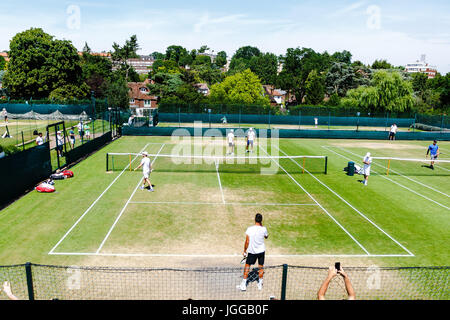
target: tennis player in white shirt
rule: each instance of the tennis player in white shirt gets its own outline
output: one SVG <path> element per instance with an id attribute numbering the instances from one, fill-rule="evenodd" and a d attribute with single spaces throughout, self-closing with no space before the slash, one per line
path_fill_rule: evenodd
<path id="1" fill-rule="evenodd" d="M 367 152 L 367 153 L 363 160 L 363 165 L 364 163 L 363 169 L 364 179 L 363 183 L 366 187 L 368 184 L 368 178 L 370 175 L 370 173 L 372 161 L 371 153 L 369 152 Z"/>
<path id="2" fill-rule="evenodd" d="M 143 169 L 143 185 L 139 188 L 144 191 L 145 187 L 146 183 L 147 183 L 149 187 L 148 192 L 153 192 L 154 190 L 149 178 L 150 174 L 152 171 L 152 165 L 149 157 L 147 152 L 143 152 L 142 154 L 142 158 L 141 162 L 138 167 L 137 167 L 133 170 L 135 171 L 142 167 Z"/>
<path id="3" fill-rule="evenodd" d="M 228 155 L 229 154 L 234 155 L 234 151 L 235 145 L 234 140 L 235 138 L 234 131 L 235 130 L 231 129 L 227 136 L 229 151 Z"/>
<path id="4" fill-rule="evenodd" d="M 247 257 L 245 266 L 244 271 L 243 279 L 239 287 L 240 291 L 246 291 L 247 284 L 247 280 L 249 272 L 250 266 L 254 264 L 258 261 L 259 272 L 258 289 L 262 291 L 263 283 L 263 279 L 264 269 L 263 269 L 265 257 L 265 249 L 266 251 L 264 240 L 268 238 L 268 233 L 267 228 L 262 225 L 263 216 L 258 212 L 255 217 L 255 225 L 248 228 L 246 232 L 246 238 L 244 246 L 244 250 L 243 255 Z"/>
<path id="5" fill-rule="evenodd" d="M 247 141 L 246 152 L 254 152 L 253 151 L 254 142 L 256 134 L 252 127 L 250 128 L 247 133 Z M 249 151 L 249 147 L 251 144 L 251 150 Z"/>

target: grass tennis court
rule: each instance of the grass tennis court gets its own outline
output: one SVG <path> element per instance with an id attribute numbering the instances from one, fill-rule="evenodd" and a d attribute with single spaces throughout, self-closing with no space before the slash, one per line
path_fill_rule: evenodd
<path id="1" fill-rule="evenodd" d="M 365 152 L 370 151 L 373 157 L 424 158 L 429 143 L 397 141 L 280 139 L 278 144 L 260 140 L 251 156 L 265 157 L 265 163 L 221 164 L 212 163 L 192 164 L 174 164 L 170 158 L 161 157 L 179 147 L 196 148 L 209 155 L 214 148 L 225 150 L 224 140 L 215 138 L 196 139 L 190 142 L 174 141 L 169 137 L 122 137 L 73 167 L 75 178 L 56 182 L 56 194 L 31 192 L 0 212 L 0 258 L 5 265 L 26 262 L 74 265 L 165 265 L 235 265 L 239 263 L 246 228 L 251 225 L 257 212 L 262 213 L 270 235 L 267 241 L 267 265 L 276 265 L 291 262 L 314 264 L 339 260 L 347 265 L 412 266 L 449 265 L 450 167 L 448 163 L 438 164 L 434 171 L 415 162 L 391 161 L 389 175 L 386 160 L 375 160 L 367 188 L 358 182 L 363 176 L 347 176 L 343 170 L 349 160 L 361 164 Z M 128 171 L 129 156 L 117 162 L 114 171 L 106 172 L 106 153 L 138 153 L 142 151 L 160 156 L 151 158 L 155 169 L 150 178 L 156 189 L 153 193 L 138 189 L 143 173 Z M 324 159 L 279 159 L 275 156 L 319 155 L 328 157 L 327 175 L 324 170 Z M 449 159 L 450 142 L 440 142 L 441 159 Z M 133 156 L 131 165 L 137 166 L 141 158 Z M 270 174 L 261 174 L 261 168 L 271 169 Z"/>

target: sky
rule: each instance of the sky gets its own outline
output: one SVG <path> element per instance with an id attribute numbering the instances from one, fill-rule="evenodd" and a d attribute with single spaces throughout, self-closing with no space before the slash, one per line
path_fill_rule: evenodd
<path id="1" fill-rule="evenodd" d="M 287 48 L 308 47 L 320 52 L 333 52 L 347 50 L 353 54 L 353 59 L 370 65 L 376 59 L 385 59 L 396 66 L 418 61 L 423 53 L 428 63 L 437 67 L 439 72 L 443 74 L 450 72 L 450 1 L 432 0 L 425 1 L 409 0 L 320 0 L 239 0 L 216 1 L 192 0 L 169 0 L 161 1 L 149 0 L 47 1 L 0 0 L 0 51 L 9 49 L 9 41 L 17 33 L 33 27 L 39 27 L 56 38 L 70 40 L 80 51 L 86 41 L 93 51 L 110 51 L 114 42 L 122 44 L 132 35 L 136 33 L 140 47 L 138 54 L 146 55 L 155 51 L 164 52 L 168 45 L 181 45 L 190 50 L 206 45 L 216 52 L 224 50 L 230 56 L 241 46 L 250 45 L 258 47 L 262 52 L 272 52 L 278 55 L 285 53 Z"/>

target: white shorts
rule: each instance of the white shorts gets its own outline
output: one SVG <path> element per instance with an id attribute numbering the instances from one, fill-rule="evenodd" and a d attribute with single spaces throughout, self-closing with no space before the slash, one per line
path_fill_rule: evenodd
<path id="1" fill-rule="evenodd" d="M 146 171 L 142 173 L 144 174 L 143 175 L 144 179 L 148 179 L 151 172 L 152 171 Z"/>
<path id="2" fill-rule="evenodd" d="M 439 157 L 436 155 L 431 155 L 430 153 L 430 156 L 431 160 L 435 160 Z"/>
<path id="3" fill-rule="evenodd" d="M 363 174 L 366 176 L 370 176 L 370 168 L 364 168 L 363 170 Z"/>

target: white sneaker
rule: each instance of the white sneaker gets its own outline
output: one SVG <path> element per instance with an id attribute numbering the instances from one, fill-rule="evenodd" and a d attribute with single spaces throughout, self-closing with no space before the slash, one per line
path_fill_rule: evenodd
<path id="1" fill-rule="evenodd" d="M 263 286 L 263 281 L 261 278 L 258 282 L 257 286 L 259 290 L 262 290 Z"/>
<path id="2" fill-rule="evenodd" d="M 239 287 L 240 290 L 242 291 L 246 291 L 247 284 L 246 286 L 246 284 L 247 280 L 245 279 L 243 279 Z"/>
<path id="3" fill-rule="evenodd" d="M 141 186 L 140 189 L 143 190 L 144 190 L 144 186 Z"/>

